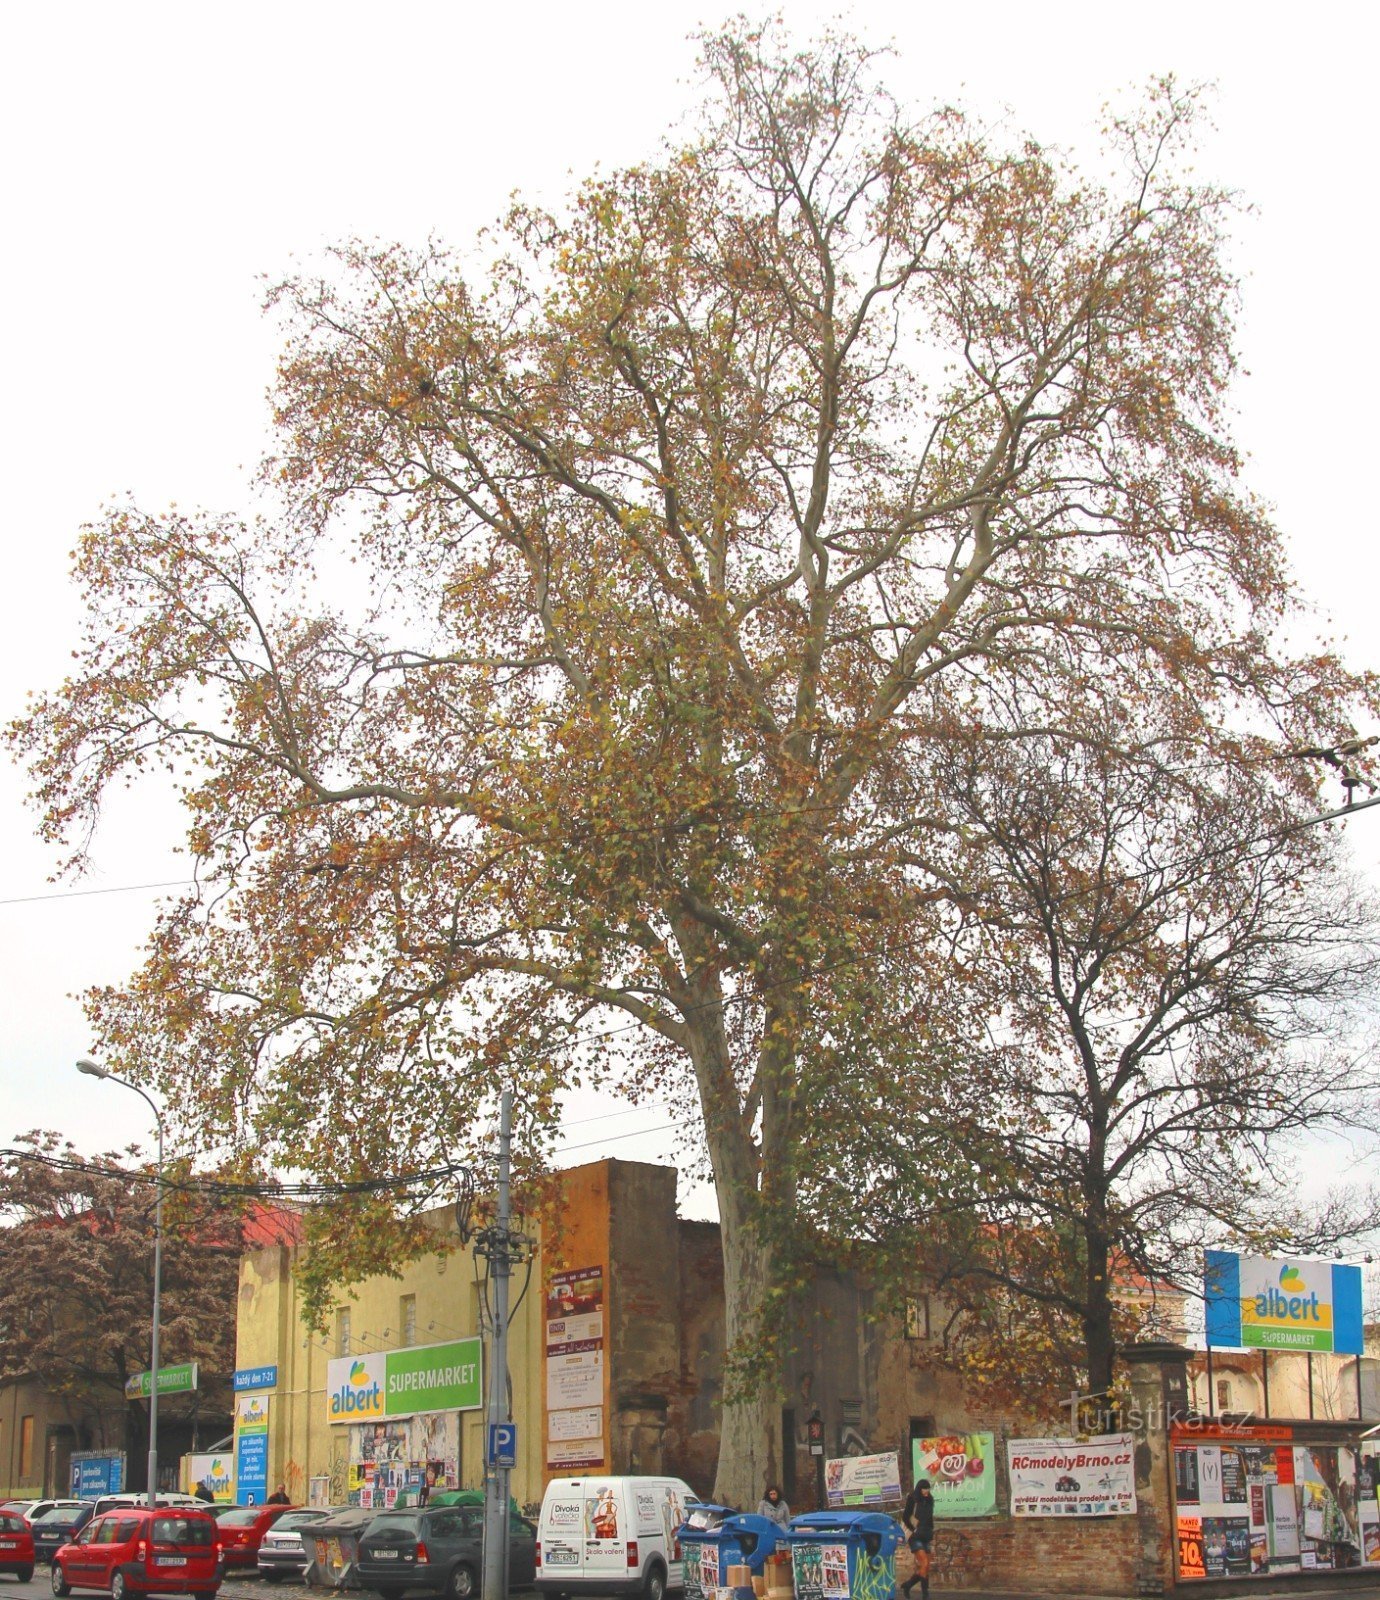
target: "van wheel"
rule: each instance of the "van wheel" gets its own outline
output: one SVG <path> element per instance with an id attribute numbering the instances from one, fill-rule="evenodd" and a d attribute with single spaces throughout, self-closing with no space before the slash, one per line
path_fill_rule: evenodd
<path id="1" fill-rule="evenodd" d="M 53 1594 L 61 1600 L 70 1595 L 71 1591 L 70 1586 L 66 1580 L 61 1566 L 55 1561 L 51 1568 L 50 1580 Z"/>
<path id="2" fill-rule="evenodd" d="M 665 1600 L 666 1586 L 666 1573 L 660 1566 L 653 1565 L 646 1574 L 642 1593 L 645 1600 Z"/>
<path id="3" fill-rule="evenodd" d="M 462 1563 L 454 1568 L 451 1574 L 447 1592 L 450 1600 L 472 1600 L 476 1590 L 476 1581 L 474 1571 L 468 1566 Z"/>

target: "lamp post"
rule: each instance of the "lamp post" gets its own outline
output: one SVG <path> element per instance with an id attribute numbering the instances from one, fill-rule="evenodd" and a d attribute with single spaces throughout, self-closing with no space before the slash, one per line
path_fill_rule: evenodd
<path id="1" fill-rule="evenodd" d="M 91 1059 L 83 1058 L 76 1063 L 78 1072 L 124 1086 L 142 1097 L 155 1115 L 158 1138 L 158 1158 L 154 1238 L 154 1270 L 149 1418 L 149 1433 L 147 1498 L 150 1510 L 156 1506 L 158 1458 L 157 1443 L 160 1336 L 164 1132 L 162 1116 L 156 1103 L 143 1089 L 115 1075 Z"/>

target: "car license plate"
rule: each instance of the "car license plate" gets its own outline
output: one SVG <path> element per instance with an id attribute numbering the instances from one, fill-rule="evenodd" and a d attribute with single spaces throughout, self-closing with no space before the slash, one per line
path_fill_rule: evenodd
<path id="1" fill-rule="evenodd" d="M 18 1548 L 18 1541 L 13 1539 L 0 1539 L 0 1549 L 9 1549 Z"/>
<path id="2" fill-rule="evenodd" d="M 184 1566 L 187 1562 L 187 1557 L 183 1555 L 164 1555 L 156 1557 L 156 1564 L 163 1566 Z"/>
<path id="3" fill-rule="evenodd" d="M 372 1553 L 375 1559 L 389 1560 L 394 1559 L 398 1559 L 399 1552 L 395 1550 L 377 1550 Z"/>

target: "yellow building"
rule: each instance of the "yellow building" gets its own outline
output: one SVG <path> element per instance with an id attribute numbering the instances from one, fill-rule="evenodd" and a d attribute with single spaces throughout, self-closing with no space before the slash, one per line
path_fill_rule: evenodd
<path id="1" fill-rule="evenodd" d="M 465 1246 L 431 1254 L 407 1264 L 399 1277 L 372 1277 L 341 1292 L 326 1337 L 306 1329 L 294 1269 L 300 1247 L 274 1244 L 246 1253 L 240 1267 L 236 1364 L 247 1391 L 237 1397 L 237 1413 L 251 1405 L 267 1415 L 267 1488 L 283 1482 L 293 1503 L 341 1504 L 377 1477 L 388 1476 L 390 1488 L 410 1499 L 428 1462 L 443 1487 L 482 1487 L 487 1373 L 476 1346 L 484 1331 L 481 1292 L 486 1266 Z M 539 1499 L 544 1483 L 542 1395 L 538 1385 L 515 1382 L 513 1418 L 518 1422 L 519 1460 L 511 1484 L 519 1502 Z M 518 1304 L 510 1335 L 510 1371 L 539 1371 L 542 1352 L 541 1264 L 532 1263 L 532 1288 Z M 403 1393 L 399 1407 L 387 1407 L 368 1381 L 388 1367 L 405 1371 L 398 1387 L 428 1375 L 428 1353 L 438 1358 L 431 1366 L 457 1380 L 444 1388 Z M 458 1245 L 453 1211 L 447 1206 L 425 1219 L 454 1246 Z M 350 1372 L 359 1375 L 351 1392 L 367 1396 L 344 1412 L 336 1401 Z M 428 1404 L 428 1393 L 440 1395 L 446 1409 L 406 1411 Z M 514 1302 L 523 1288 L 527 1268 L 519 1267 L 512 1284 Z"/>

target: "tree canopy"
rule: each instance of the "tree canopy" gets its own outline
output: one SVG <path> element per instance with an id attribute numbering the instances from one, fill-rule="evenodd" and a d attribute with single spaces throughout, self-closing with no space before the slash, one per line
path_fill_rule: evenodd
<path id="1" fill-rule="evenodd" d="M 1030 1393 L 1066 1393 L 1072 1383 L 1109 1393 L 1117 1344 L 1162 1302 L 1196 1299 L 1203 1247 L 1231 1245 L 1262 1253 L 1327 1254 L 1380 1221 L 1374 1190 L 1336 1190 L 1315 1138 L 1374 1134 L 1379 1084 L 1367 1020 L 1374 1001 L 1380 931 L 1367 897 L 1340 864 L 1335 841 L 1299 813 L 1295 757 L 1235 766 L 1200 732 L 1187 741 L 1163 725 L 1151 739 L 1125 714 L 1113 728 L 1094 722 L 1081 739 L 1037 735 L 997 750 L 951 746 L 939 763 L 959 840 L 949 872 L 965 901 L 955 945 L 987 978 L 987 1008 L 951 1055 L 950 1072 L 965 1074 L 974 1055 L 999 1062 L 1006 1104 L 963 1125 L 964 1146 L 977 1169 L 928 1206 L 911 1181 L 953 1125 L 943 1101 L 903 1120 L 877 1116 L 865 1142 L 845 1138 L 818 1167 L 822 1192 L 811 1203 L 844 1230 L 885 1250 L 901 1282 L 923 1280 L 946 1297 L 959 1364 L 991 1364 L 1001 1350 Z"/>
<path id="2" fill-rule="evenodd" d="M 65 1414 L 79 1448 L 124 1447 L 133 1467 L 147 1451 L 147 1407 L 144 1401 L 126 1401 L 125 1382 L 150 1367 L 154 1220 L 157 1191 L 152 1170 L 143 1177 L 138 1147 L 85 1159 L 53 1132 L 32 1133 L 0 1161 L 0 1249 L 0 1378 L 36 1377 Z M 178 1187 L 165 1198 L 160 1354 L 163 1363 L 199 1362 L 208 1387 L 223 1384 L 223 1410 L 229 1410 L 228 1378 L 235 1365 L 235 1321 L 242 1236 L 240 1207 Z"/>
<path id="3" fill-rule="evenodd" d="M 286 330 L 262 520 L 113 508 L 85 533 L 77 557 L 88 627 L 74 675 L 19 726 L 49 833 L 83 847 L 109 785 L 159 766 L 182 788 L 199 887 L 159 920 L 144 968 L 90 1005 L 107 1056 L 129 1074 L 189 1084 L 183 1115 L 204 1137 L 302 1168 L 350 1176 L 467 1147 L 498 1083 L 516 1079 L 534 1151 L 563 1085 L 580 1072 L 696 1102 L 721 1209 L 730 1343 L 768 1352 L 726 1402 L 718 1496 L 742 1501 L 780 1471 L 769 1353 L 814 1110 L 896 1064 L 934 1082 L 988 978 L 955 957 L 954 807 L 943 756 L 956 743 L 976 759 L 1058 733 L 1071 703 L 1157 693 L 1183 729 L 1238 728 L 1215 748 L 1234 761 L 1348 731 L 1361 686 L 1327 653 L 1293 656 L 1279 644 L 1291 601 L 1277 530 L 1240 482 L 1227 409 L 1236 287 L 1224 257 L 1230 202 L 1187 174 L 1196 101 L 1164 83 L 1106 131 L 1104 173 L 946 108 L 914 116 L 887 94 L 878 57 L 842 35 L 799 49 L 778 30 L 732 29 L 703 38 L 704 94 L 696 129 L 646 164 L 589 179 L 556 211 L 520 204 L 471 252 L 351 243 L 271 297 Z M 953 1118 L 1027 1089 L 997 1053 L 975 1066 Z"/>

